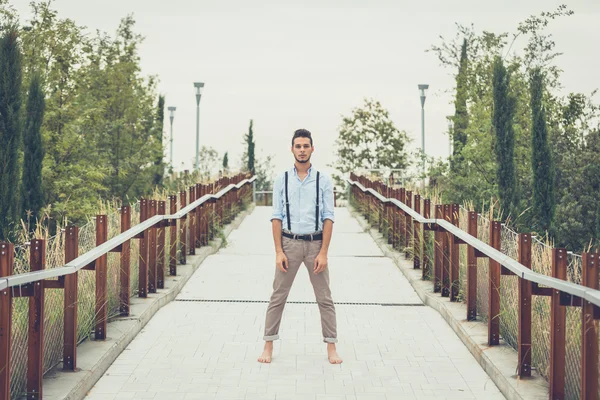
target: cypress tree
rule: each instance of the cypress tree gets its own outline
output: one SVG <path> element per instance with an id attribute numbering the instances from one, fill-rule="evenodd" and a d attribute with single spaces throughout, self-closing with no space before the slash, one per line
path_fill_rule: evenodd
<path id="1" fill-rule="evenodd" d="M 248 157 L 248 163 L 247 168 L 250 173 L 254 175 L 255 173 L 255 144 L 253 134 L 253 120 L 250 120 L 249 130 L 246 136 L 246 140 L 248 147 L 247 151 Z"/>
<path id="2" fill-rule="evenodd" d="M 554 180 L 555 174 L 553 161 L 548 142 L 548 136 L 546 122 L 546 113 L 543 103 L 544 77 L 542 71 L 538 68 L 534 68 L 531 73 L 530 81 L 532 120 L 532 161 L 533 183 L 533 205 L 534 227 L 546 231 L 551 230 L 554 217 L 555 207 Z"/>
<path id="3" fill-rule="evenodd" d="M 596 251 L 600 253 L 600 200 L 597 205 L 597 207 L 595 215 L 595 223 L 596 221 L 595 228 L 595 237 Z"/>
<path id="4" fill-rule="evenodd" d="M 9 27 L 0 39 L 0 167 L 0 240 L 9 240 L 18 221 L 19 211 L 19 154 L 22 142 L 22 138 L 20 114 L 21 110 L 22 56 L 18 43 L 18 37 L 17 28 Z"/>
<path id="5" fill-rule="evenodd" d="M 34 74 L 31 80 L 30 84 L 26 109 L 26 117 L 24 131 L 24 155 L 21 193 L 23 218 L 28 224 L 30 231 L 34 231 L 39 218 L 39 212 L 44 204 L 44 200 L 42 190 L 42 163 L 44 155 L 44 151 L 42 143 L 41 126 L 43 121 L 45 106 L 45 99 L 40 74 Z"/>
<path id="6" fill-rule="evenodd" d="M 227 171 L 229 167 L 228 166 L 228 152 L 225 152 L 223 160 L 223 167 L 224 171 Z"/>
<path id="7" fill-rule="evenodd" d="M 453 133 L 453 158 L 452 165 L 453 167 L 462 160 L 461 152 L 467 141 L 467 136 L 466 131 L 469 122 L 468 120 L 467 99 L 468 95 L 467 88 L 467 72 L 468 66 L 467 45 L 467 41 L 465 38 L 461 50 L 461 55 L 459 69 L 456 80 L 455 114 L 453 120 L 454 124 Z"/>
<path id="8" fill-rule="evenodd" d="M 501 58 L 496 56 L 493 67 L 493 98 L 494 104 L 493 119 L 493 123 L 495 134 L 495 149 L 497 165 L 497 173 L 498 195 L 500 202 L 500 206 L 505 216 L 511 215 L 514 210 L 514 206 L 516 202 L 516 179 L 514 161 L 514 137 L 513 120 L 515 109 L 515 99 L 509 93 L 510 78 Z"/>
<path id="9" fill-rule="evenodd" d="M 165 96 L 159 95 L 157 108 L 156 121 L 155 135 L 156 139 L 160 144 L 160 152 L 157 157 L 154 163 L 156 170 L 153 179 L 153 185 L 162 185 L 163 178 L 164 174 L 163 154 L 164 150 L 163 143 L 164 110 L 165 102 Z"/>

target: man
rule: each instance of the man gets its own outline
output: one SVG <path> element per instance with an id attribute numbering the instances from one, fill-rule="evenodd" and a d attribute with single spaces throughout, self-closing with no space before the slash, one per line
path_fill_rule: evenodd
<path id="1" fill-rule="evenodd" d="M 267 310 L 264 336 L 265 344 L 263 353 L 257 360 L 262 363 L 271 363 L 274 340 L 279 339 L 279 328 L 283 311 L 288 295 L 297 272 L 302 262 L 307 267 L 321 315 L 322 332 L 327 348 L 329 363 L 338 364 L 343 362 L 336 352 L 337 334 L 335 309 L 329 285 L 328 250 L 331 238 L 334 219 L 333 185 L 329 177 L 315 170 L 310 162 L 311 156 L 314 151 L 311 133 L 304 129 L 299 129 L 293 134 L 291 150 L 295 159 L 294 168 L 279 176 L 275 181 L 273 193 L 273 212 L 271 220 L 276 253 L 276 268 L 271 299 Z"/>

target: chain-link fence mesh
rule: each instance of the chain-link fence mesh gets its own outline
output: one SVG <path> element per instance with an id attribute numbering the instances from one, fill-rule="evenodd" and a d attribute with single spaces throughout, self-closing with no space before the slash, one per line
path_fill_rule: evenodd
<path id="1" fill-rule="evenodd" d="M 551 301 L 549 296 L 534 296 L 532 300 L 532 368 L 545 378 L 549 379 L 550 343 L 550 327 Z M 580 307 L 566 307 L 566 354 L 565 393 L 567 399 L 580 399 L 581 360 L 581 324 L 582 316 Z M 517 350 L 518 342 L 518 277 L 513 275 L 502 275 L 500 289 L 500 334 L 505 343 Z M 485 323 L 488 319 L 489 293 L 488 258 L 477 258 L 477 317 Z M 548 276 L 552 276 L 552 247 L 534 237 L 531 250 L 532 262 L 532 270 Z M 518 261 L 518 233 L 503 225 L 501 232 L 501 252 Z M 581 285 L 582 265 L 582 257 L 568 252 L 567 281 Z M 460 256 L 459 299 L 466 302 L 467 246 L 460 246 Z M 371 197 L 365 197 L 368 201 L 362 204 L 356 199 L 351 199 L 351 204 L 367 217 L 372 224 L 377 222 L 379 208 L 371 202 Z M 477 238 L 485 243 L 490 243 L 490 220 L 481 214 L 477 216 Z M 429 272 L 426 277 L 432 280 L 435 243 L 434 232 L 425 233 L 425 250 L 431 263 L 427 267 Z M 468 209 L 460 206 L 457 225 L 468 233 Z M 440 203 L 440 198 L 434 194 L 431 198 L 431 217 L 435 218 L 435 206 Z M 390 181 L 371 172 L 368 177 L 378 179 L 385 183 Z M 421 214 L 424 209 L 424 199 L 421 199 Z"/>

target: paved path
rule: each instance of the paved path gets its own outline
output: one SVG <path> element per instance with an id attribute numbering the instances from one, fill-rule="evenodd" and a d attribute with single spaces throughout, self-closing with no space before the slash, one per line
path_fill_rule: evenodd
<path id="1" fill-rule="evenodd" d="M 396 399 L 504 399 L 500 392 L 438 313 L 424 306 L 408 282 L 390 259 L 386 258 L 369 235 L 363 231 L 345 208 L 337 208 L 329 260 L 333 294 L 338 317 L 338 350 L 345 362 L 340 365 L 329 365 L 322 340 L 319 315 L 306 270 L 301 267 L 286 306 L 280 332 L 282 340 L 275 342 L 273 364 L 259 364 L 256 360 L 261 353 L 265 311 L 270 295 L 274 269 L 273 245 L 269 220 L 270 208 L 258 206 L 229 237 L 227 247 L 205 260 L 175 301 L 161 309 L 109 369 L 87 396 L 87 400 L 146 399 L 184 400 L 201 399 L 283 400 L 294 399 L 327 400 Z"/>

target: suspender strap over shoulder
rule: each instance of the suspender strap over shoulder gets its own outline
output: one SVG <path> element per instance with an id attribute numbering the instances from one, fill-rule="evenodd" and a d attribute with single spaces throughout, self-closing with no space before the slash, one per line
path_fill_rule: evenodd
<path id="1" fill-rule="evenodd" d="M 288 189 L 288 171 L 286 171 L 285 174 L 285 194 L 286 202 L 285 200 L 286 208 L 286 215 L 288 231 L 292 232 L 291 231 L 291 225 L 290 210 L 289 206 Z"/>

